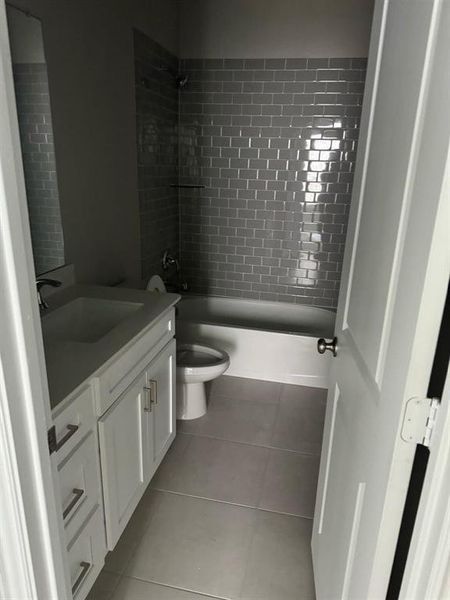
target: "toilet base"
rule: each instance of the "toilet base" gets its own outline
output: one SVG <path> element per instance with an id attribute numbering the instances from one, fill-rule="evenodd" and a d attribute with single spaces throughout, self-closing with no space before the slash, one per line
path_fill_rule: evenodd
<path id="1" fill-rule="evenodd" d="M 203 382 L 201 383 L 177 383 L 177 419 L 184 420 L 189 420 L 196 419 L 206 414 L 207 408 L 205 386 Z"/>

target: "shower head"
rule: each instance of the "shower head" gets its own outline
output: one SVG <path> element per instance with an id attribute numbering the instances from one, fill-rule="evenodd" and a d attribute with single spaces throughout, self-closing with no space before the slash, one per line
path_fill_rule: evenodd
<path id="1" fill-rule="evenodd" d="M 185 87 L 189 80 L 189 76 L 186 74 L 178 74 L 176 80 L 176 84 L 178 89 L 181 89 Z"/>

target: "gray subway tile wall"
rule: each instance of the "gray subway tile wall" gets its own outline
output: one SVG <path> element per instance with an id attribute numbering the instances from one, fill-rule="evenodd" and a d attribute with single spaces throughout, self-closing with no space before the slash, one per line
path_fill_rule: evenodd
<path id="1" fill-rule="evenodd" d="M 65 261 L 63 232 L 60 211 L 50 101 L 46 63 L 21 63 L 13 65 L 13 69 L 24 172 L 35 268 L 36 273 L 40 274 L 63 265 Z"/>
<path id="2" fill-rule="evenodd" d="M 141 32 L 134 30 L 135 76 L 137 149 L 138 155 L 138 189 L 140 214 L 141 268 L 142 279 L 146 280 L 155 273 L 161 274 L 161 259 L 165 249 L 169 248 L 177 254 L 179 249 L 179 237 L 178 190 L 174 187 L 178 180 L 178 91 L 176 83 L 176 75 L 178 71 L 178 58 Z"/>
<path id="3" fill-rule="evenodd" d="M 179 184 L 200 184 L 204 189 L 181 189 L 180 194 L 180 253 L 184 280 L 188 281 L 191 292 L 267 300 L 282 301 L 336 308 L 351 193 L 366 69 L 366 58 L 299 59 L 188 59 L 180 61 L 180 71 L 189 75 L 189 83 L 180 93 L 179 156 Z"/>

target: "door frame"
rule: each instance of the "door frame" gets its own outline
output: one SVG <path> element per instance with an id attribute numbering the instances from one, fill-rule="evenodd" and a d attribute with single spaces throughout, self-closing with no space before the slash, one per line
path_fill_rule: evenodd
<path id="1" fill-rule="evenodd" d="M 445 594 L 444 586 L 450 586 L 450 504 L 449 500 L 450 496 L 450 365 L 446 377 L 442 396 L 437 415 L 436 425 L 430 444 L 430 452 L 421 495 L 399 596 L 399 600 L 422 599 L 447 599 L 450 587 Z M 444 199 L 440 226 L 447 229 L 450 222 L 450 149 L 447 158 L 442 192 Z"/>
<path id="2" fill-rule="evenodd" d="M 55 465 L 50 458 L 47 441 L 47 431 L 51 416 L 39 311 L 36 299 L 34 268 L 19 135 L 6 15 L 5 0 L 0 0 L 0 280 L 0 513 L 2 535 L 0 541 L 0 596 L 13 598 L 69 600 L 71 596 L 68 572 L 64 559 L 65 547 L 59 501 L 54 484 Z"/>
<path id="3" fill-rule="evenodd" d="M 49 456 L 46 435 L 50 417 L 50 406 L 39 314 L 34 289 L 35 278 L 17 119 L 6 17 L 5 0 L 0 0 L 0 148 L 0 362 L 0 507 L 2 531 L 0 543 L 0 596 L 34 599 L 45 598 L 60 600 L 69 600 L 71 596 L 64 556 L 64 540 L 57 496 L 53 484 L 54 466 Z M 441 414 L 418 516 L 402 587 L 401 598 L 439 598 L 450 559 L 450 551 L 445 544 L 450 535 L 450 509 L 442 500 L 442 492 L 450 477 L 450 378 L 448 374 L 444 399 L 445 415 Z"/>

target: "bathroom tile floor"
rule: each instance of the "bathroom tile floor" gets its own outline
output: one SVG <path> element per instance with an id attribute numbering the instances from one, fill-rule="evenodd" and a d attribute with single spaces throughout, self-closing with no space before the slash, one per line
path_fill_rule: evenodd
<path id="1" fill-rule="evenodd" d="M 208 413 L 199 420 L 178 422 L 178 434 L 114 551 L 107 556 L 106 565 L 87 600 L 200 600 L 205 597 L 227 600 L 314 600 L 310 541 L 327 391 L 319 389 L 223 376 L 210 385 Z"/>

